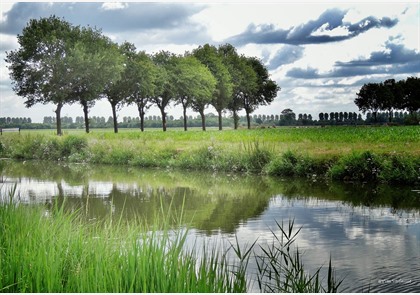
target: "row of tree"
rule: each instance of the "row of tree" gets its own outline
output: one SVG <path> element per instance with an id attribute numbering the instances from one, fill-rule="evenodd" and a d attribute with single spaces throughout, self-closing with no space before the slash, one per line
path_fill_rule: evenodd
<path id="1" fill-rule="evenodd" d="M 406 110 L 415 115 L 420 108 L 420 78 L 416 77 L 408 77 L 407 79 L 398 81 L 394 79 L 389 79 L 379 83 L 368 83 L 363 85 L 357 95 L 357 97 L 354 102 L 358 106 L 360 111 L 364 113 L 368 111 L 372 112 L 374 120 L 376 121 L 378 111 L 386 111 L 390 114 L 389 121 L 391 122 L 393 118 L 392 113 L 393 115 L 394 110 Z"/>
<path id="2" fill-rule="evenodd" d="M 31 124 L 32 122 L 32 120 L 29 116 L 28 118 L 24 117 L 0 117 L 0 126 L 10 124 Z"/>
<path id="3" fill-rule="evenodd" d="M 238 128 L 239 110 L 245 110 L 249 129 L 251 125 L 250 115 L 258 106 L 270 104 L 276 96 L 280 88 L 269 76 L 268 71 L 259 59 L 238 54 L 235 48 L 229 44 L 217 47 L 207 44 L 183 55 L 178 55 L 165 51 L 150 55 L 136 49 L 129 41 L 119 45 L 113 42 L 96 28 L 75 26 L 60 18 L 52 16 L 38 20 L 32 19 L 18 37 L 19 49 L 7 53 L 6 59 L 16 94 L 25 98 L 25 106 L 30 107 L 39 103 L 45 104 L 52 103 L 56 105 L 56 114 L 57 134 L 61 136 L 61 109 L 65 104 L 80 103 L 83 109 L 86 132 L 89 132 L 89 110 L 98 99 L 105 98 L 111 103 L 114 131 L 118 133 L 117 110 L 125 105 L 136 104 L 139 114 L 141 130 L 144 131 L 144 120 L 146 111 L 153 104 L 160 109 L 163 129 L 165 132 L 167 116 L 166 109 L 170 103 L 180 104 L 183 108 L 184 127 L 187 131 L 187 116 L 186 111 L 189 107 L 201 115 L 203 131 L 205 128 L 204 109 L 210 104 L 217 110 L 219 121 L 219 129 L 222 129 L 222 111 L 229 110 L 233 115 L 235 128 Z"/>
<path id="4" fill-rule="evenodd" d="M 268 115 L 254 115 L 250 118 L 252 127 L 265 126 L 313 126 L 336 125 L 358 125 L 383 124 L 389 122 L 389 118 L 393 117 L 393 123 L 400 124 L 419 124 L 416 120 L 419 113 L 410 114 L 402 111 L 391 114 L 388 112 L 378 112 L 375 118 L 371 112 L 366 113 L 366 117 L 364 119 L 361 114 L 357 114 L 353 112 L 341 112 L 319 113 L 318 120 L 314 119 L 311 114 L 296 114 L 288 108 L 284 114 Z M 42 129 L 50 129 L 56 127 L 56 118 L 51 116 L 45 116 L 42 123 L 32 123 L 31 118 L 7 117 L 0 117 L 0 128 Z M 113 128 L 113 117 L 94 116 L 89 118 L 89 123 L 92 128 Z M 62 128 L 69 129 L 79 129 L 84 128 L 84 119 L 81 115 L 74 119 L 71 117 L 65 116 L 61 118 L 62 124 Z M 119 128 L 140 128 L 140 117 L 124 116 L 119 123 Z M 144 128 L 157 128 L 161 127 L 161 116 L 151 115 L 144 118 Z M 184 119 L 182 116 L 177 119 L 172 116 L 168 116 L 167 127 L 176 128 L 180 128 L 184 126 Z M 206 113 L 206 127 L 219 127 L 218 116 L 212 113 Z M 187 123 L 188 127 L 201 127 L 201 116 L 195 116 L 189 115 Z M 223 117 L 223 127 L 231 127 L 235 124 L 232 116 L 227 117 Z M 239 117 L 239 126 L 247 126 L 247 116 L 243 116 Z"/>

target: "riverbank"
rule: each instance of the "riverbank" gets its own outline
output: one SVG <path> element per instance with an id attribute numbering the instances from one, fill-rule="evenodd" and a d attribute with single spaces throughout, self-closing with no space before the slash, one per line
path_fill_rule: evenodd
<path id="1" fill-rule="evenodd" d="M 8 134 L 0 137 L 0 157 L 27 160 L 44 160 L 80 163 L 89 163 L 127 165 L 142 167 L 175 168 L 212 171 L 239 172 L 284 176 L 306 177 L 313 179 L 330 179 L 346 181 L 379 182 L 410 184 L 420 182 L 420 128 L 416 126 L 399 126 L 397 127 L 339 127 L 317 128 L 284 128 L 249 130 L 231 130 L 202 132 L 198 131 L 149 131 L 141 133 L 137 130 L 129 130 L 116 134 L 106 130 L 93 130 L 89 135 L 76 130 L 68 131 L 61 137 L 55 136 L 52 131 L 25 132 L 21 134 Z"/>

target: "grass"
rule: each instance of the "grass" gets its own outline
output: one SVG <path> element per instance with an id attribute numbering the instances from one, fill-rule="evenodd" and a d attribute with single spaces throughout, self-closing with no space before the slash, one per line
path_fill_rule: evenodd
<path id="1" fill-rule="evenodd" d="M 139 220 L 129 223 L 123 223 L 117 220 L 107 220 L 102 223 L 87 224 L 80 219 L 78 213 L 65 213 L 62 206 L 46 212 L 42 207 L 29 207 L 9 202 L 0 207 L 0 227 L 2 234 L 0 238 L 1 259 L 0 292 L 80 292 L 84 293 L 99 292 L 148 292 L 205 292 L 209 293 L 220 292 L 245 292 L 246 283 L 232 277 L 226 260 L 214 253 L 211 258 L 198 259 L 197 248 L 185 252 L 184 247 L 188 231 L 182 228 L 173 230 L 166 225 L 167 219 L 162 215 L 151 225 L 146 225 Z"/>
<path id="2" fill-rule="evenodd" d="M 238 293 L 247 291 L 251 280 L 247 271 L 249 259 L 253 256 L 259 263 L 258 280 L 261 291 L 322 292 L 336 292 L 340 284 L 335 278 L 330 261 L 327 288 L 322 287 L 324 281 L 319 278 L 319 270 L 313 275 L 305 273 L 299 251 L 293 252 L 290 247 L 299 231 L 293 234 L 293 223 L 289 223 L 288 236 L 282 226 L 279 226 L 287 241 L 285 245 L 281 240 L 281 247 L 263 250 L 263 254 L 256 255 L 254 249 L 256 242 L 242 250 L 237 241 L 221 255 L 215 247 L 209 251 L 197 249 L 186 250 L 185 244 L 189 230 L 182 226 L 182 212 L 178 213 L 178 226 L 174 228 L 168 227 L 170 210 L 161 213 L 152 224 L 145 224 L 138 219 L 129 223 L 122 222 L 122 218 L 105 220 L 101 222 L 89 223 L 83 222 L 78 211 L 70 213 L 65 211 L 63 205 L 54 207 L 47 212 L 43 206 L 26 206 L 17 202 L 18 198 L 15 191 L 11 191 L 8 196 L 1 196 L 0 217 L 0 292 L 48 293 L 53 292 L 91 293 L 164 292 L 178 293 L 203 292 L 210 293 L 221 292 Z M 233 262 L 227 259 L 227 252 L 232 249 L 238 262 Z M 273 276 L 271 270 L 275 261 L 275 272 L 283 275 Z M 277 287 L 269 287 L 274 280 Z M 294 272 L 300 275 L 295 277 Z"/>
<path id="3" fill-rule="evenodd" d="M 166 168 L 168 167 L 201 170 L 260 173 L 272 175 L 310 177 L 326 177 L 339 180 L 384 181 L 394 183 L 416 183 L 420 176 L 420 126 L 370 127 L 348 127 L 309 128 L 285 128 L 250 130 L 231 130 L 202 132 L 197 130 L 189 131 L 171 130 L 167 132 L 151 130 L 142 133 L 137 130 L 124 130 L 116 135 L 109 130 L 94 130 L 89 134 L 74 130 L 67 130 L 62 138 L 55 136 L 52 131 L 25 131 L 20 134 L 5 134 L 0 139 L 0 157 L 7 157 L 19 159 L 31 159 L 125 165 Z M 369 167 L 360 167 L 368 157 L 376 159 L 379 170 L 373 170 Z"/>

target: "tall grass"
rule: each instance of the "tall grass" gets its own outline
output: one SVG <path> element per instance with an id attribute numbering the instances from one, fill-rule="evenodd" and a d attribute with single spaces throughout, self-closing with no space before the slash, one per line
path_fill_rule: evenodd
<path id="1" fill-rule="evenodd" d="M 7 292 L 134 292 L 245 292 L 246 283 L 233 280 L 224 257 L 214 255 L 209 259 L 205 258 L 198 263 L 197 249 L 184 252 L 184 246 L 188 231 L 182 229 L 170 230 L 165 224 L 165 218 L 149 227 L 138 221 L 128 224 L 118 221 L 107 220 L 102 224 L 97 223 L 87 224 L 80 219 L 78 213 L 65 213 L 62 207 L 55 207 L 50 211 L 46 211 L 41 207 L 29 207 L 8 202 L 0 207 L 0 229 L 2 233 L 0 240 L 1 259 L 0 292 Z"/>
<path id="2" fill-rule="evenodd" d="M 145 224 L 138 219 L 129 223 L 112 217 L 101 222 L 87 223 L 81 217 L 80 211 L 69 212 L 64 210 L 64 204 L 54 206 L 50 211 L 41 206 L 29 206 L 16 202 L 15 189 L 4 197 L 0 206 L 0 292 L 24 292 L 28 293 L 43 292 L 70 292 L 74 293 L 109 292 L 160 292 L 204 292 L 208 293 L 223 292 L 248 292 L 250 280 L 248 264 L 251 257 L 255 257 L 258 265 L 258 280 L 261 291 L 319 292 L 330 291 L 337 291 L 340 283 L 336 283 L 330 262 L 327 289 L 323 287 L 319 275 L 319 270 L 312 276 L 304 271 L 299 252 L 293 257 L 289 248 L 297 234 L 289 235 L 280 227 L 288 242 L 279 248 L 263 249 L 263 254 L 255 255 L 256 240 L 250 247 L 241 248 L 238 241 L 222 254 L 215 247 L 211 249 L 198 249 L 194 246 L 189 251 L 185 245 L 189 230 L 181 226 L 170 228 L 171 208 L 167 211 L 163 209 L 153 224 Z M 236 262 L 227 259 L 227 253 L 231 248 L 236 256 Z M 178 212 L 178 224 L 181 224 L 182 212 Z M 275 276 L 281 270 L 287 277 Z M 271 287 L 274 279 L 276 287 Z M 288 230 L 292 233 L 293 225 Z"/>

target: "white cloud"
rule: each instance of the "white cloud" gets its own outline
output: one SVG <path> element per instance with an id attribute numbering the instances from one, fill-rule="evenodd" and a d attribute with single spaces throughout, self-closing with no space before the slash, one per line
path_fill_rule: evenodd
<path id="1" fill-rule="evenodd" d="M 128 7 L 128 5 L 127 3 L 117 2 L 104 2 L 101 7 L 102 9 L 107 10 L 115 10 L 124 9 Z"/>

